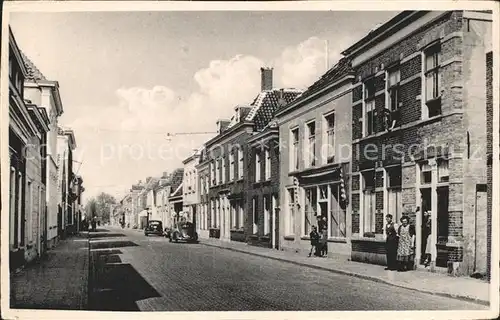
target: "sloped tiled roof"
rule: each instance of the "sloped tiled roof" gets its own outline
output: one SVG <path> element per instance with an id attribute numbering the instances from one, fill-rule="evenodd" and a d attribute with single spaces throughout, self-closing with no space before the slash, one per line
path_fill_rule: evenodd
<path id="1" fill-rule="evenodd" d="M 231 119 L 231 121 L 227 128 L 228 129 L 234 126 L 244 120 L 248 115 L 252 109 L 252 106 L 246 105 L 242 105 L 237 107 L 241 107 L 241 109 L 235 112 L 240 112 L 239 118 L 236 113 Z"/>
<path id="2" fill-rule="evenodd" d="M 273 90 L 261 92 L 256 98 L 252 104 L 253 108 L 252 109 L 245 119 L 245 120 L 254 122 L 256 131 L 260 131 L 270 122 L 273 117 L 275 113 L 281 106 L 286 105 L 293 101 L 302 92 L 296 89 L 285 89 L 282 91 L 277 89 L 273 89 Z M 281 104 L 280 101 L 282 92 L 283 92 L 283 101 Z"/>
<path id="3" fill-rule="evenodd" d="M 177 168 L 179 169 L 175 169 L 171 177 L 171 188 L 172 192 L 175 192 L 181 184 L 183 180 L 184 172 L 184 168 Z"/>
<path id="4" fill-rule="evenodd" d="M 21 54 L 24 61 L 25 66 L 27 70 L 27 75 L 26 80 L 47 80 L 46 78 L 41 72 L 29 58 L 21 51 Z"/>
<path id="5" fill-rule="evenodd" d="M 338 63 L 331 68 L 315 82 L 305 90 L 302 94 L 297 97 L 297 99 L 303 99 L 319 91 L 328 85 L 338 80 L 344 76 L 353 72 L 351 65 L 351 61 L 346 58 L 341 58 Z"/>

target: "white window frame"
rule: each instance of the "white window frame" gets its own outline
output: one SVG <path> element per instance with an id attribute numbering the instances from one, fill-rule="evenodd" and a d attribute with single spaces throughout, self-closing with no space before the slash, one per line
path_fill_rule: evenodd
<path id="1" fill-rule="evenodd" d="M 224 184 L 226 181 L 226 171 L 225 156 L 223 156 L 225 155 L 221 156 L 221 166 L 222 174 L 221 172 L 222 178 L 220 179 L 222 179 L 221 183 Z"/>
<path id="2" fill-rule="evenodd" d="M 244 153 L 242 149 L 243 148 L 241 148 L 237 150 L 238 154 L 239 163 L 238 168 L 238 175 L 239 179 L 243 179 L 244 173 Z"/>
<path id="3" fill-rule="evenodd" d="M 323 143 L 322 141 L 323 146 L 327 146 L 325 151 L 322 146 L 322 151 L 324 151 L 322 158 L 322 163 L 324 164 L 333 163 L 335 156 L 335 112 L 333 111 L 323 115 L 323 121 L 324 125 L 323 134 Z M 333 117 L 333 125 L 331 128 L 329 121 L 330 117 Z M 329 160 L 331 157 L 333 161 L 329 162 Z M 332 141 L 330 142 L 330 136 Z"/>
<path id="4" fill-rule="evenodd" d="M 384 167 L 384 191 L 386 194 L 386 198 L 384 202 L 384 214 L 391 214 L 394 222 L 398 223 L 402 215 L 402 171 L 403 169 L 401 165 L 394 165 L 396 166 Z M 391 171 L 398 167 L 401 169 L 401 184 L 398 186 L 391 186 Z M 391 199 L 391 195 L 395 195 L 396 204 L 394 208 Z M 385 235 L 385 227 L 384 229 L 384 237 Z"/>
<path id="5" fill-rule="evenodd" d="M 300 166 L 300 154 L 299 150 L 300 146 L 300 131 L 298 125 L 297 127 L 291 128 L 290 131 L 290 147 L 291 145 L 290 152 L 290 170 L 291 172 L 299 170 Z M 295 140 L 295 136 L 294 132 L 297 132 L 297 139 Z"/>
<path id="6" fill-rule="evenodd" d="M 256 149 L 255 150 L 255 182 L 257 182 L 261 181 L 261 156 L 260 152 Z"/>
<path id="7" fill-rule="evenodd" d="M 211 209 L 210 216 L 211 220 L 210 222 L 211 228 L 215 228 L 215 219 L 216 203 L 214 199 L 211 199 Z"/>
<path id="8" fill-rule="evenodd" d="M 18 216 L 17 215 L 18 224 L 17 228 L 18 232 L 17 237 L 17 245 L 21 247 L 24 243 L 24 242 L 22 238 L 23 234 L 22 233 L 22 196 L 23 192 L 25 192 L 22 179 L 23 177 L 22 175 L 19 171 L 18 174 L 17 181 L 19 188 L 17 196 L 18 200 L 17 212 Z"/>
<path id="9" fill-rule="evenodd" d="M 314 167 L 316 164 L 316 121 L 314 120 L 309 120 L 305 125 L 305 133 L 304 137 L 305 141 L 304 145 L 304 149 L 303 151 L 306 156 L 306 160 L 305 167 L 306 168 Z M 314 130 L 312 134 L 310 131 L 310 125 L 314 125 Z"/>
<path id="10" fill-rule="evenodd" d="M 294 235 L 295 231 L 295 202 L 298 200 L 294 198 L 294 187 L 289 187 L 291 188 L 287 188 L 287 193 L 286 198 L 287 208 L 289 213 L 287 216 L 286 231 L 286 235 Z"/>
<path id="11" fill-rule="evenodd" d="M 266 181 L 271 179 L 271 162 L 270 151 L 267 147 L 265 150 L 265 179 Z"/>
<path id="12" fill-rule="evenodd" d="M 338 239 L 345 239 L 347 236 L 347 215 L 346 210 L 342 209 L 339 202 L 337 202 L 337 206 L 334 206 L 332 198 L 333 196 L 333 191 L 337 189 L 338 195 L 339 200 L 340 198 L 340 183 L 329 183 L 327 187 L 327 199 L 328 203 L 327 205 L 328 217 L 327 222 L 328 220 L 328 237 Z M 337 222 L 338 236 L 334 236 L 332 231 L 334 224 L 332 220 L 333 214 L 335 210 L 338 214 L 335 219 L 340 221 L 340 215 L 342 215 L 343 223 L 343 229 L 341 224 Z"/>
<path id="13" fill-rule="evenodd" d="M 238 202 L 239 216 L 239 223 L 238 228 L 244 228 L 245 224 L 244 217 L 244 205 L 243 200 L 239 200 Z"/>
<path id="14" fill-rule="evenodd" d="M 231 224 L 230 228 L 232 229 L 236 229 L 238 227 L 237 224 L 237 214 L 236 209 L 237 203 L 234 201 L 230 201 L 231 215 Z"/>
<path id="15" fill-rule="evenodd" d="M 235 163 L 234 150 L 231 150 L 229 157 L 230 157 L 229 162 L 230 160 L 229 169 L 229 181 L 233 181 L 234 179 L 234 173 Z"/>
<path id="16" fill-rule="evenodd" d="M 267 235 L 271 233 L 269 222 L 270 220 L 270 197 L 269 195 L 265 195 L 263 198 L 264 219 L 264 235 Z"/>
<path id="17" fill-rule="evenodd" d="M 376 91 L 375 86 L 375 77 L 373 76 L 364 80 L 362 84 L 362 136 L 365 137 L 375 134 L 376 130 L 375 126 L 377 122 L 375 121 L 377 114 L 376 115 L 375 100 Z M 368 109 L 368 103 L 370 103 L 370 108 L 373 113 L 372 122 L 372 131 L 370 134 L 368 131 L 368 112 L 370 112 Z M 369 96 L 368 97 L 366 93 L 367 89 L 367 83 L 372 81 L 373 85 L 373 95 Z"/>
<path id="18" fill-rule="evenodd" d="M 386 130 L 391 129 L 391 130 L 395 127 L 400 126 L 401 118 L 400 107 L 401 99 L 400 89 L 401 73 L 401 69 L 399 64 L 391 67 L 386 70 L 385 75 L 386 80 L 385 83 L 385 92 L 386 90 L 385 99 L 385 107 L 386 111 L 390 117 L 390 124 L 386 121 L 384 122 L 384 126 Z M 397 81 L 391 85 L 391 74 L 395 73 L 397 74 Z M 395 107 L 392 103 L 392 93 L 396 92 L 396 104 Z"/>
<path id="19" fill-rule="evenodd" d="M 34 212 L 33 203 L 33 182 L 31 179 L 27 181 L 27 191 L 28 207 L 26 211 L 27 215 L 25 219 L 26 219 L 27 223 L 26 230 L 27 228 L 27 239 L 30 244 L 33 240 L 33 210 Z"/>
<path id="20" fill-rule="evenodd" d="M 363 201 L 362 205 L 363 213 L 362 211 L 363 217 L 363 223 L 360 227 L 360 231 L 361 235 L 363 235 L 368 232 L 371 232 L 375 234 L 375 230 L 376 222 L 375 224 L 376 206 L 376 191 L 375 193 L 376 186 L 375 182 L 376 176 L 376 172 L 373 168 L 373 170 L 368 170 L 361 173 L 362 188 L 360 193 L 361 197 L 361 201 Z M 366 182 L 365 173 L 371 172 L 369 171 L 373 172 L 373 187 L 369 190 L 372 190 L 369 195 L 366 188 Z M 370 213 L 370 219 L 367 219 L 368 215 L 368 208 L 366 204 L 367 197 L 372 198 L 373 212 Z M 367 220 L 370 220 L 369 230 L 367 230 Z"/>
<path id="21" fill-rule="evenodd" d="M 304 206 L 304 210 L 302 210 L 302 217 L 301 230 L 302 236 L 309 236 L 309 232 L 311 231 L 312 227 L 315 223 L 314 219 L 315 219 L 318 213 L 318 206 L 319 208 L 318 199 L 318 188 L 317 184 L 312 186 L 308 186 L 303 188 L 301 194 L 301 199 L 303 199 Z M 311 204 L 308 212 L 307 208 L 307 191 L 311 189 L 311 196 L 315 198 L 316 202 Z M 309 230 L 306 230 L 306 214 L 309 219 Z M 315 199 L 312 197 L 311 201 Z"/>
<path id="22" fill-rule="evenodd" d="M 257 207 L 256 209 L 257 202 L 255 197 L 253 198 L 252 199 L 252 213 L 253 229 L 253 233 L 254 235 L 257 234 L 258 230 L 258 221 L 259 220 L 255 219 L 257 212 Z"/>
<path id="23" fill-rule="evenodd" d="M 221 182 L 221 164 L 220 157 L 216 159 L 216 185 L 219 185 Z"/>
<path id="24" fill-rule="evenodd" d="M 10 245 L 14 245 L 15 241 L 14 232 L 15 224 L 15 220 L 16 206 L 15 208 L 16 195 L 15 191 L 17 178 L 16 180 L 16 171 L 14 167 L 10 167 L 10 184 L 9 188 L 10 194 L 9 193 L 10 206 L 9 210 L 10 216 L 10 229 L 11 231 L 9 232 L 10 236 L 9 238 L 10 240 Z"/>

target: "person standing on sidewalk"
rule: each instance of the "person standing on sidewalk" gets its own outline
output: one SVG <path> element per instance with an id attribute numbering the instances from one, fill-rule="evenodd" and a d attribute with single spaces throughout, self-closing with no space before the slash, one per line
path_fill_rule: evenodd
<path id="1" fill-rule="evenodd" d="M 397 265 L 398 243 L 398 225 L 393 221 L 393 217 L 391 214 L 387 214 L 386 217 L 387 224 L 386 225 L 386 246 L 387 268 L 384 269 L 392 271 L 397 270 Z"/>
<path id="2" fill-rule="evenodd" d="M 319 256 L 319 247 L 318 249 L 319 240 L 320 236 L 317 230 L 316 226 L 312 226 L 312 231 L 310 232 L 310 236 L 311 248 L 308 256 L 311 257 L 311 256 L 314 250 L 314 256 Z"/>
<path id="3" fill-rule="evenodd" d="M 97 221 L 97 217 L 95 216 L 94 216 L 91 222 L 92 226 L 92 231 L 95 232 L 96 232 Z"/>
<path id="4" fill-rule="evenodd" d="M 321 237 L 320 242 L 320 252 L 322 257 L 327 257 L 328 253 L 328 246 L 327 242 L 328 234 L 327 222 L 326 217 L 322 217 L 322 219 L 318 222 L 318 226 Z"/>
<path id="5" fill-rule="evenodd" d="M 403 216 L 400 220 L 401 224 L 398 228 L 398 246 L 397 257 L 399 264 L 398 271 L 407 271 L 413 268 L 413 260 L 415 237 L 415 231 L 414 226 L 410 224 L 410 220 L 408 216 Z"/>
<path id="6" fill-rule="evenodd" d="M 424 236 L 426 240 L 425 253 L 424 266 L 427 268 L 431 262 L 431 229 L 432 231 L 431 224 L 431 214 L 427 211 L 425 211 L 424 214 L 425 221 L 424 230 Z"/>

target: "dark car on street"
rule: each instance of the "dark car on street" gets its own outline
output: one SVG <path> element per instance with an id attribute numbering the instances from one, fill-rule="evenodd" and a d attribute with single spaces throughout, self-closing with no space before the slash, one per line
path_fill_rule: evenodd
<path id="1" fill-rule="evenodd" d="M 198 235 L 196 231 L 193 223 L 189 222 L 183 222 L 179 223 L 166 233 L 165 236 L 168 237 L 170 242 L 183 242 L 198 243 Z"/>
<path id="2" fill-rule="evenodd" d="M 162 222 L 158 220 L 150 220 L 144 230 L 145 237 L 151 234 L 163 236 L 163 229 Z"/>

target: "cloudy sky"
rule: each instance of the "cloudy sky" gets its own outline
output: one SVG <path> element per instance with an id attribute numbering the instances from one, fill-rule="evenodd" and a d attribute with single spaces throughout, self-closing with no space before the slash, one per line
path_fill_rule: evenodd
<path id="1" fill-rule="evenodd" d="M 48 79 L 59 81 L 64 110 L 60 123 L 75 130 L 77 145 L 76 158 L 82 165 L 74 164 L 84 180 L 87 198 L 101 191 L 120 196 L 134 183 L 149 176 L 157 176 L 182 165 L 182 160 L 213 135 L 209 134 L 176 135 L 171 140 L 167 139 L 166 133 L 214 132 L 216 119 L 230 118 L 235 105 L 249 103 L 260 91 L 260 66 L 274 67 L 274 87 L 305 88 L 325 72 L 326 40 L 329 44 L 330 66 L 339 59 L 341 51 L 362 37 L 378 23 L 382 23 L 394 16 L 396 12 L 241 12 L 146 12 L 12 13 L 10 23 L 19 46 Z"/>

